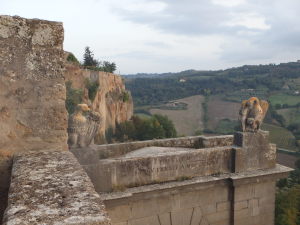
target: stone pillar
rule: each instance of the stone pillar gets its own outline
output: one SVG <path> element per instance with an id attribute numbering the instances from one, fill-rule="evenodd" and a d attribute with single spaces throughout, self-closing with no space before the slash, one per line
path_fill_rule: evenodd
<path id="1" fill-rule="evenodd" d="M 277 179 L 287 176 L 287 172 L 281 171 L 280 167 L 276 167 L 276 146 L 269 143 L 269 132 L 260 130 L 257 132 L 237 132 L 234 136 L 234 171 L 236 174 L 231 177 L 233 194 L 232 205 L 233 225 L 274 225 L 275 197 L 275 184 Z"/>
<path id="2" fill-rule="evenodd" d="M 235 162 L 235 167 L 234 172 L 255 171 L 253 170 L 261 169 L 274 168 L 276 164 L 276 146 L 269 143 L 269 131 L 263 131 L 259 130 L 258 132 L 239 132 L 235 133 L 234 138 L 234 145 L 236 146 L 234 154 Z"/>

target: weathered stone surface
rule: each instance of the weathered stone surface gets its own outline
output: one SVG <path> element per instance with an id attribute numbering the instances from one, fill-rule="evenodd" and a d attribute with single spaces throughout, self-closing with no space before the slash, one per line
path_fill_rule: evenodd
<path id="1" fill-rule="evenodd" d="M 219 136 L 205 136 L 201 137 L 200 142 L 200 146 L 198 147 L 205 148 L 220 147 L 227 146 L 231 146 L 233 143 L 233 135 L 223 135 Z"/>
<path id="2" fill-rule="evenodd" d="M 83 103 L 90 104 L 92 110 L 99 113 L 103 119 L 102 123 L 99 126 L 99 130 L 98 134 L 95 139 L 95 143 L 99 144 L 104 143 L 105 131 L 110 128 L 114 129 L 117 123 L 120 123 L 130 119 L 133 114 L 133 102 L 131 97 L 127 100 L 123 102 L 123 96 L 126 91 L 130 97 L 130 93 L 125 89 L 125 86 L 121 76 L 115 74 L 98 71 L 94 71 L 81 68 L 75 64 L 67 63 L 65 73 L 66 81 L 72 81 L 72 87 L 83 90 L 84 94 Z M 97 81 L 99 84 L 99 88 L 95 98 L 92 103 L 88 97 L 88 91 L 85 85 L 86 83 L 86 78 L 93 82 Z"/>
<path id="3" fill-rule="evenodd" d="M 11 152 L 7 151 L 7 152 L 2 151 L 1 153 L 0 151 L 0 223 L 1 225 L 2 218 L 4 211 L 7 206 L 7 200 L 11 174 L 12 158 Z"/>
<path id="4" fill-rule="evenodd" d="M 233 135 L 223 135 L 221 136 L 214 136 L 210 137 L 202 136 L 196 136 L 176 138 L 162 139 L 151 140 L 122 143 L 102 145 L 95 145 L 91 147 L 97 151 L 100 159 L 112 157 L 116 157 L 121 156 L 129 152 L 146 147 L 156 146 L 159 147 L 173 147 L 188 148 L 192 148 L 196 149 L 201 148 L 217 147 L 232 146 L 233 142 Z"/>
<path id="5" fill-rule="evenodd" d="M 64 64 L 63 55 L 63 28 L 62 23 L 45 21 L 34 19 L 25 19 L 20 17 L 0 16 L 0 122 L 0 150 L 11 151 L 16 151 L 46 149 L 63 150 L 67 150 L 67 113 L 65 107 L 65 83 L 63 73 Z"/>
<path id="6" fill-rule="evenodd" d="M 212 176 L 196 177 L 190 180 L 148 185 L 128 189 L 118 192 L 106 193 L 102 193 L 101 197 L 103 198 L 109 215 L 113 224 L 125 223 L 129 224 L 133 221 L 142 221 L 148 223 L 150 218 L 159 217 L 161 224 L 169 225 L 174 224 L 173 220 L 180 221 L 182 225 L 198 224 L 209 225 L 231 225 L 234 220 L 234 224 L 245 225 L 272 225 L 274 220 L 274 212 L 275 182 L 278 178 L 286 176 L 292 170 L 283 166 L 278 165 L 274 168 L 256 171 L 250 171 L 238 173 L 224 174 L 217 176 Z M 137 225 L 142 225 L 145 223 L 137 223 Z"/>
<path id="7" fill-rule="evenodd" d="M 235 172 L 239 172 L 243 171 L 252 170 L 263 169 L 275 167 L 276 163 L 276 146 L 269 143 L 269 132 L 260 130 L 256 132 L 239 132 L 235 133 L 234 138 L 234 144 L 239 147 L 235 149 Z"/>
<path id="8" fill-rule="evenodd" d="M 68 123 L 68 142 L 69 148 L 78 148 L 76 147 L 82 148 L 87 147 L 93 142 L 94 138 L 97 134 L 99 126 L 101 123 L 101 117 L 99 113 L 91 111 L 91 110 L 87 104 L 78 104 L 76 107 L 75 112 L 69 116 Z"/>
<path id="9" fill-rule="evenodd" d="M 99 181 L 100 183 L 94 186 L 100 187 L 99 191 L 110 191 L 122 187 L 126 187 L 165 182 L 167 181 L 187 179 L 197 176 L 201 176 L 231 172 L 231 155 L 232 147 L 220 147 L 194 150 L 196 149 L 177 148 L 173 149 L 172 147 L 164 148 L 150 147 L 150 153 L 143 156 L 141 153 L 146 149 L 139 150 L 136 154 L 132 152 L 122 157 L 111 159 L 100 160 L 98 174 L 101 178 Z"/>
<path id="10" fill-rule="evenodd" d="M 56 224 L 54 225 L 71 224 L 77 225 L 96 224 L 111 224 L 108 218 L 103 204 L 98 194 L 96 193 L 90 180 L 75 158 L 70 152 L 43 151 L 38 152 L 34 151 L 29 152 L 17 154 L 14 159 L 11 184 L 9 192 L 8 206 L 4 216 L 4 225 L 16 224 L 21 225 Z"/>

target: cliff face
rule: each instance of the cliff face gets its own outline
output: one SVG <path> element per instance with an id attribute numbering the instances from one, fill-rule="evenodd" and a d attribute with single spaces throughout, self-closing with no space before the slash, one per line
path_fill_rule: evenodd
<path id="1" fill-rule="evenodd" d="M 72 82 L 72 88 L 79 89 L 83 90 L 83 103 L 91 104 L 92 110 L 99 112 L 102 118 L 102 122 L 99 128 L 99 132 L 95 139 L 95 144 L 101 144 L 105 142 L 105 132 L 109 129 L 115 129 L 116 124 L 130 119 L 133 114 L 133 104 L 131 96 L 129 92 L 125 88 L 125 86 L 121 76 L 110 73 L 98 71 L 94 71 L 80 68 L 78 65 L 70 63 L 66 63 L 65 79 Z M 88 90 L 86 87 L 86 81 L 87 79 L 92 82 L 99 82 L 99 87 L 94 100 L 91 101 L 88 96 Z"/>

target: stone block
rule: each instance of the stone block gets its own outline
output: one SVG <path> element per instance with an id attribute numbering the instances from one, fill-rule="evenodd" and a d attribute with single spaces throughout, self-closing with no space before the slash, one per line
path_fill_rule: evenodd
<path id="1" fill-rule="evenodd" d="M 203 213 L 201 208 L 199 207 L 195 207 L 193 210 L 192 217 L 190 225 L 199 225 L 201 221 L 203 218 Z"/>
<path id="2" fill-rule="evenodd" d="M 225 202 L 217 202 L 217 209 L 218 213 L 220 211 L 225 211 L 228 210 L 226 211 L 230 210 L 231 202 L 227 201 Z"/>
<path id="3" fill-rule="evenodd" d="M 158 217 L 159 216 L 151 216 L 149 217 L 141 218 L 137 219 L 133 219 L 128 221 L 128 224 L 133 225 L 160 225 L 160 223 Z"/>
<path id="4" fill-rule="evenodd" d="M 210 224 L 221 222 L 223 222 L 224 225 L 227 224 L 229 225 L 231 212 L 228 210 L 229 211 L 224 211 L 211 214 L 206 215 L 207 220 L 209 223 Z"/>
<path id="5" fill-rule="evenodd" d="M 158 215 L 159 217 L 159 219 L 160 225 L 172 225 L 171 222 L 171 213 L 163 213 Z"/>
<path id="6" fill-rule="evenodd" d="M 234 210 L 236 211 L 248 208 L 248 200 L 244 200 L 242 201 L 238 201 L 234 203 Z"/>
<path id="7" fill-rule="evenodd" d="M 172 225 L 190 225 L 191 217 L 192 219 L 193 208 L 188 208 L 190 209 L 181 209 L 174 211 L 171 212 L 171 215 Z"/>
<path id="8" fill-rule="evenodd" d="M 67 112 L 65 106 L 66 90 L 63 72 L 64 68 L 64 56 L 63 45 L 64 33 L 62 23 L 33 19 L 26 19 L 15 16 L 0 16 L 0 122 L 1 126 L 0 141 L 0 150 L 18 151 L 41 150 L 67 150 Z"/>
<path id="9" fill-rule="evenodd" d="M 72 154 L 67 151 L 30 151 L 25 153 L 21 153 L 14 156 L 11 183 L 8 198 L 8 206 L 5 212 L 3 223 L 4 225 L 15 224 L 78 224 L 99 224 L 108 225 L 110 222 L 103 203 L 99 196 L 95 191 L 91 182 L 87 175 Z"/>
<path id="10" fill-rule="evenodd" d="M 121 205 L 113 207 L 109 207 L 108 213 L 110 218 L 113 223 L 117 223 L 126 221 L 131 218 L 131 208 L 129 204 L 125 204 Z"/>
<path id="11" fill-rule="evenodd" d="M 176 148 L 175 150 L 171 147 L 156 147 L 146 148 L 150 151 L 146 154 L 140 154 L 139 151 L 145 151 L 145 149 L 138 150 L 122 157 L 111 159 L 100 160 L 99 166 L 101 167 L 98 176 L 101 176 L 101 183 L 94 185 L 101 188 L 96 190 L 104 192 L 113 190 L 117 187 L 132 187 L 155 183 L 159 183 L 169 181 L 182 180 L 189 179 L 196 176 L 201 176 L 225 173 L 230 173 L 232 164 L 231 159 L 232 148 L 230 147 L 219 147 L 203 149 L 196 149 Z M 102 170 L 105 172 L 105 176 L 100 174 Z M 111 187 L 106 186 L 110 184 L 111 182 Z M 102 183 L 106 184 L 101 187 Z"/>
<path id="12" fill-rule="evenodd" d="M 235 160 L 235 172 L 252 171 L 259 169 L 263 169 L 274 168 L 276 164 L 276 147 L 272 144 L 269 143 L 269 132 L 260 130 L 256 133 L 252 132 L 236 132 L 234 136 L 234 143 L 237 147 L 234 154 Z"/>
<path id="13" fill-rule="evenodd" d="M 158 207 L 156 199 L 155 198 L 153 199 L 146 199 L 143 201 L 137 201 L 132 203 L 131 206 L 131 216 L 134 218 L 139 218 L 148 217 L 150 216 L 158 213 Z"/>

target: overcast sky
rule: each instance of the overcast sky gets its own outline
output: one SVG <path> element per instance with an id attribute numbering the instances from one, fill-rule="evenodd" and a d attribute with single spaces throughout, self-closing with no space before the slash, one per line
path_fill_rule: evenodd
<path id="1" fill-rule="evenodd" d="M 189 69 L 205 70 L 210 69 L 220 69 L 247 64 L 263 64 L 295 61 L 300 58 L 300 0 L 22 0 L 0 0 L 0 14 L 9 15 L 17 15 L 29 18 L 37 18 L 64 22 L 65 34 L 64 50 L 73 52 L 81 61 L 85 46 L 90 46 L 96 58 L 100 60 L 114 61 L 118 67 L 118 73 L 124 74 L 144 72 L 177 72 Z"/>

